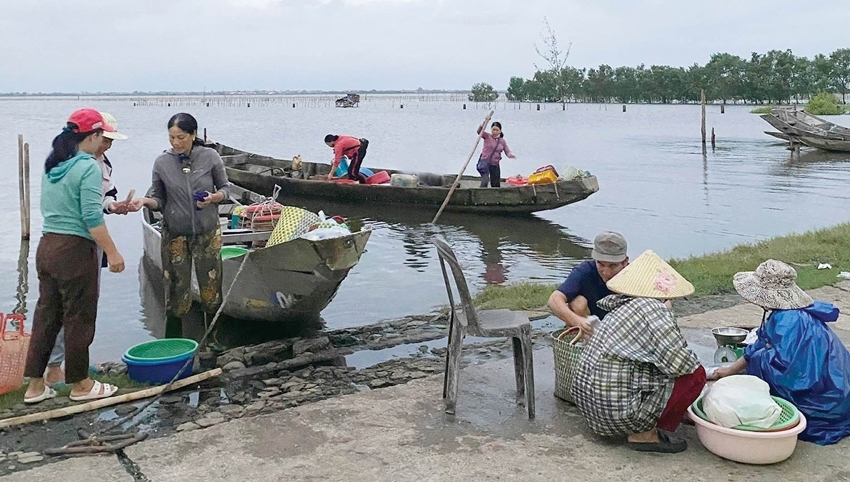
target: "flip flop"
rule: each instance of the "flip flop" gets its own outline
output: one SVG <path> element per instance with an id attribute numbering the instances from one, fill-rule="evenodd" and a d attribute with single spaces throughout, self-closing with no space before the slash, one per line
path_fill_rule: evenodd
<path id="1" fill-rule="evenodd" d="M 33 404 L 38 403 L 42 401 L 56 397 L 57 392 L 50 387 L 45 385 L 44 391 L 39 395 L 35 397 L 28 398 L 24 397 L 24 404 Z"/>
<path id="2" fill-rule="evenodd" d="M 666 453 L 670 454 L 685 451 L 687 448 L 687 442 L 683 440 L 674 441 L 664 432 L 658 431 L 659 442 L 646 443 L 638 442 L 627 442 L 627 446 L 633 450 L 643 452 Z"/>
<path id="3" fill-rule="evenodd" d="M 94 381 L 91 389 L 88 394 L 79 396 L 70 395 L 69 398 L 73 401 L 84 401 L 101 399 L 110 397 L 118 391 L 118 387 L 110 384 L 103 384 L 98 381 Z M 101 387 L 103 387 L 103 393 L 101 393 Z"/>

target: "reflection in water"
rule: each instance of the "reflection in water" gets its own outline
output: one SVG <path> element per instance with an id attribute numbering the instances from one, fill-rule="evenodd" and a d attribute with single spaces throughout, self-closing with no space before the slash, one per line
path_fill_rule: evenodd
<path id="1" fill-rule="evenodd" d="M 557 261 L 566 259 L 581 260 L 590 255 L 586 240 L 566 234 L 564 227 L 535 216 L 504 216 L 444 212 L 438 225 L 430 224 L 434 213 L 430 210 L 403 208 L 385 209 L 378 213 L 373 207 L 305 200 L 297 206 L 314 211 L 322 210 L 327 214 L 338 214 L 348 218 L 350 222 L 359 222 L 375 230 L 384 229 L 389 231 L 389 236 L 402 242 L 406 256 L 404 265 L 423 273 L 435 259 L 430 239 L 436 235 L 443 236 L 450 244 L 471 242 L 481 245 L 475 250 L 485 265 L 485 272 L 481 275 L 488 284 L 501 284 L 507 281 L 509 269 L 505 266 L 504 255 L 509 252 L 520 253 L 550 267 Z M 471 254 L 461 248 L 457 255 Z"/>
<path id="2" fill-rule="evenodd" d="M 818 170 L 825 171 L 837 170 L 845 171 L 850 161 L 850 153 L 842 152 L 832 152 L 815 149 L 801 150 L 795 155 L 793 151 L 787 160 L 777 165 L 776 174 L 783 176 L 801 176 Z"/>
<path id="3" fill-rule="evenodd" d="M 16 298 L 16 304 L 13 313 L 25 315 L 27 312 L 27 304 L 26 300 L 28 292 L 28 277 L 29 273 L 28 264 L 28 259 L 30 248 L 30 240 L 21 240 L 20 251 L 17 267 L 18 280 L 15 298 Z"/>
<path id="4" fill-rule="evenodd" d="M 302 325 L 280 324 L 242 320 L 222 315 L 208 341 L 225 348 L 262 343 L 270 340 L 300 336 L 308 336 L 324 326 L 313 321 L 306 322 Z M 154 337 L 161 339 L 165 337 L 166 327 L 166 317 L 163 280 L 156 267 L 143 257 L 139 264 L 140 295 L 142 304 L 142 322 Z M 192 309 L 183 317 L 182 336 L 200 342 L 206 330 L 207 324 L 212 322 L 212 317 L 205 321 L 203 311 L 198 304 L 193 303 Z M 228 287 L 224 286 L 222 291 L 227 292 Z"/>

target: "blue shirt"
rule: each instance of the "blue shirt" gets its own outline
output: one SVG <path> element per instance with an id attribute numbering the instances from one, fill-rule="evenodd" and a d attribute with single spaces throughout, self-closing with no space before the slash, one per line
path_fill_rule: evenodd
<path id="1" fill-rule="evenodd" d="M 78 236 L 92 240 L 90 230 L 104 224 L 102 180 L 102 170 L 91 155 L 83 152 L 78 152 L 75 156 L 60 163 L 43 176 L 41 187 L 41 200 L 40 207 L 43 220 L 42 232 L 53 233 Z"/>
<path id="2" fill-rule="evenodd" d="M 594 260 L 588 260 L 573 268 L 567 279 L 556 289 L 566 296 L 568 302 L 580 295 L 587 299 L 589 309 L 592 314 L 602 319 L 608 312 L 598 307 L 597 302 L 611 293 L 599 274 Z"/>

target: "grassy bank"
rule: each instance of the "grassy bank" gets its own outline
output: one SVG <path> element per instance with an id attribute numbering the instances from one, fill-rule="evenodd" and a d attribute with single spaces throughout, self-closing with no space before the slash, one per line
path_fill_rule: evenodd
<path id="1" fill-rule="evenodd" d="M 117 386 L 122 389 L 139 389 L 149 386 L 134 381 L 126 375 L 116 375 L 94 374 L 91 379 Z M 25 386 L 15 391 L 0 396 L 0 411 L 12 408 L 16 405 L 22 404 L 26 388 Z M 70 386 L 66 385 L 59 385 L 56 389 L 58 397 L 67 397 L 70 393 Z"/>
<path id="2" fill-rule="evenodd" d="M 753 270 L 762 262 L 772 258 L 791 264 L 798 272 L 798 285 L 804 289 L 812 289 L 834 284 L 840 280 L 837 276 L 840 271 L 850 271 L 850 223 L 824 229 L 779 237 L 752 244 L 741 245 L 725 251 L 683 259 L 670 260 L 671 265 L 695 286 L 695 296 L 712 295 L 735 292 L 731 281 L 735 272 Z M 530 283 L 518 283 L 505 286 L 489 286 L 476 295 L 475 304 L 483 309 L 494 309 L 501 308 L 530 310 L 544 306 L 555 285 Z M 833 269 L 817 270 L 819 263 L 829 263 Z"/>
<path id="3" fill-rule="evenodd" d="M 750 111 L 753 114 L 768 114 L 772 112 L 772 110 L 776 108 L 776 106 L 770 105 L 765 105 L 767 106 L 762 106 L 755 108 Z"/>

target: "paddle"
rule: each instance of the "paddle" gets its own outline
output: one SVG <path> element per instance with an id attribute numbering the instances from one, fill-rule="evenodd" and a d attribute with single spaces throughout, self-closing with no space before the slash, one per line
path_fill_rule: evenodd
<path id="1" fill-rule="evenodd" d="M 432 221 L 432 224 L 436 224 L 437 221 L 450 199 L 450 198 L 457 187 L 464 172 L 473 156 L 489 122 L 494 112 L 491 110 L 486 117 L 482 125 L 481 133 L 479 132 L 473 149 L 460 171 L 449 191 L 444 201 Z"/>

